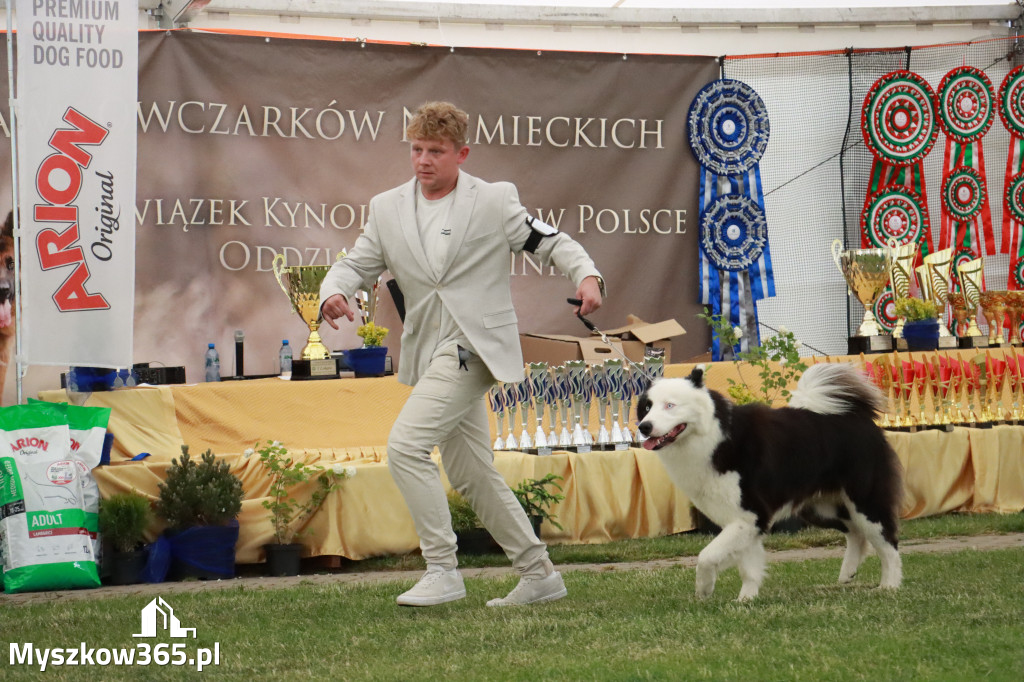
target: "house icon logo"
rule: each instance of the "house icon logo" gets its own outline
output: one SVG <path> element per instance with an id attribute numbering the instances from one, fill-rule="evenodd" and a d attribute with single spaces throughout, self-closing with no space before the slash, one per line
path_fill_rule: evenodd
<path id="1" fill-rule="evenodd" d="M 141 610 L 141 633 L 132 636 L 148 638 L 157 636 L 158 629 L 167 631 L 169 636 L 175 638 L 185 638 L 191 633 L 192 638 L 196 638 L 196 628 L 183 628 L 178 618 L 174 615 L 172 607 L 161 597 L 155 598 Z"/>

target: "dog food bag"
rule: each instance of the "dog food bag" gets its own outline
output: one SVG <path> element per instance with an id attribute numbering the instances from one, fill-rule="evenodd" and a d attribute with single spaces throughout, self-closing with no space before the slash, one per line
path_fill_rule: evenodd
<path id="1" fill-rule="evenodd" d="M 79 466 L 71 457 L 71 440 L 66 411 L 56 404 L 35 403 L 31 405 L 17 405 L 0 409 L 0 540 L 3 544 L 4 566 L 3 582 L 6 592 L 98 587 L 100 582 L 83 506 L 84 491 Z"/>
<path id="2" fill-rule="evenodd" d="M 92 474 L 92 470 L 99 465 L 111 409 L 102 407 L 87 407 L 64 403 L 60 403 L 56 406 L 65 412 L 70 432 L 71 446 L 70 458 L 77 463 L 82 478 L 83 498 L 83 509 L 85 513 L 86 526 L 92 540 L 96 563 L 100 565 L 101 555 L 101 544 L 98 519 L 100 496 L 99 487 Z M 29 399 L 29 405 L 43 402 Z"/>

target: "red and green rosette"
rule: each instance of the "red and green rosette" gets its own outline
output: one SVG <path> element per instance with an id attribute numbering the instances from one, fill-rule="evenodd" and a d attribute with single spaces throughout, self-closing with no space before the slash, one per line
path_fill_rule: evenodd
<path id="1" fill-rule="evenodd" d="M 882 330 L 886 333 L 891 334 L 895 329 L 899 319 L 895 311 L 895 303 L 893 293 L 891 287 L 887 287 L 873 305 L 873 312 L 876 320 Z"/>
<path id="2" fill-rule="evenodd" d="M 1023 289 L 1024 283 L 1016 273 L 1021 272 L 1024 259 L 1024 245 L 1021 238 L 1024 227 L 1024 218 L 1019 211 L 1020 205 L 1020 179 L 1024 169 L 1024 66 L 1018 66 L 1010 71 L 1001 84 L 999 94 L 999 113 L 1003 123 L 1011 136 L 1006 167 L 1002 230 L 1002 252 L 1010 254 L 1010 263 L 1007 288 L 1012 289 Z"/>
<path id="3" fill-rule="evenodd" d="M 981 247 L 976 238 L 977 234 L 968 227 L 977 224 L 978 217 L 988 208 L 987 193 L 984 178 L 980 172 L 965 166 L 959 166 L 946 175 L 941 191 L 944 220 L 947 216 L 956 227 L 953 231 L 954 241 L 945 248 L 954 248 L 955 253 L 951 276 L 951 291 L 961 291 L 957 267 L 957 263 L 976 259 Z"/>
<path id="4" fill-rule="evenodd" d="M 920 244 L 929 230 L 929 220 L 927 210 L 921 198 L 914 191 L 898 186 L 891 186 L 879 190 L 868 196 L 861 218 L 862 232 L 868 241 L 864 248 L 887 248 L 894 240 L 898 246 L 910 243 Z"/>
<path id="5" fill-rule="evenodd" d="M 942 79 L 937 90 L 936 99 L 939 126 L 946 135 L 946 143 L 943 165 L 943 207 L 938 248 L 965 247 L 986 255 L 995 255 L 996 248 L 990 208 L 987 195 L 982 139 L 991 127 L 995 117 L 996 100 L 993 86 L 983 71 L 973 66 L 961 66 L 951 70 Z M 964 205 L 970 205 L 974 210 L 965 216 Z"/>
<path id="6" fill-rule="evenodd" d="M 911 71 L 899 70 L 882 76 L 872 85 L 864 100 L 861 125 L 864 140 L 874 156 L 862 218 L 862 244 L 866 249 L 873 241 L 867 229 L 871 222 L 866 216 L 878 214 L 884 192 L 889 189 L 903 189 L 902 196 L 914 202 L 917 206 L 909 212 L 920 216 L 919 224 L 923 229 L 914 235 L 923 256 L 934 250 L 928 225 L 927 194 L 922 162 L 935 143 L 939 130 L 936 120 L 935 94 L 924 78 Z M 914 226 L 909 224 L 903 227 L 909 230 Z"/>

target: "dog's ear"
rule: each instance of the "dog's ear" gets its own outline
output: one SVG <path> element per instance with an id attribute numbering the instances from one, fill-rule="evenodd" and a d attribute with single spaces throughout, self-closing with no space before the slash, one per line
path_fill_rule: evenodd
<path id="1" fill-rule="evenodd" d="M 697 365 L 691 372 L 687 379 L 697 388 L 702 388 L 704 385 L 704 367 L 701 365 Z"/>
<path id="2" fill-rule="evenodd" d="M 10 211 L 7 216 L 3 226 L 2 230 L 0 230 L 0 237 L 5 237 L 13 239 L 13 211 Z"/>

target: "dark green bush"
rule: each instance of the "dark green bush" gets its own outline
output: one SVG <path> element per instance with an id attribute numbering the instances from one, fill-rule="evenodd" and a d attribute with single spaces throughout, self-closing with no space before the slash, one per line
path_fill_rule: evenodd
<path id="1" fill-rule="evenodd" d="M 189 456 L 187 445 L 182 445 L 182 456 L 173 460 L 168 470 L 165 482 L 159 485 L 159 499 L 156 506 L 157 513 L 164 519 L 172 530 L 182 530 L 196 526 L 222 525 L 236 518 L 240 511 L 243 494 L 242 482 L 231 473 L 226 462 L 217 460 L 210 449 L 206 451 L 198 462 Z"/>
<path id="2" fill-rule="evenodd" d="M 143 535 L 153 517 L 150 500 L 144 496 L 134 492 L 116 494 L 101 501 L 99 509 L 99 529 L 102 537 L 109 542 L 115 551 L 124 552 L 134 551 L 143 541 Z"/>

